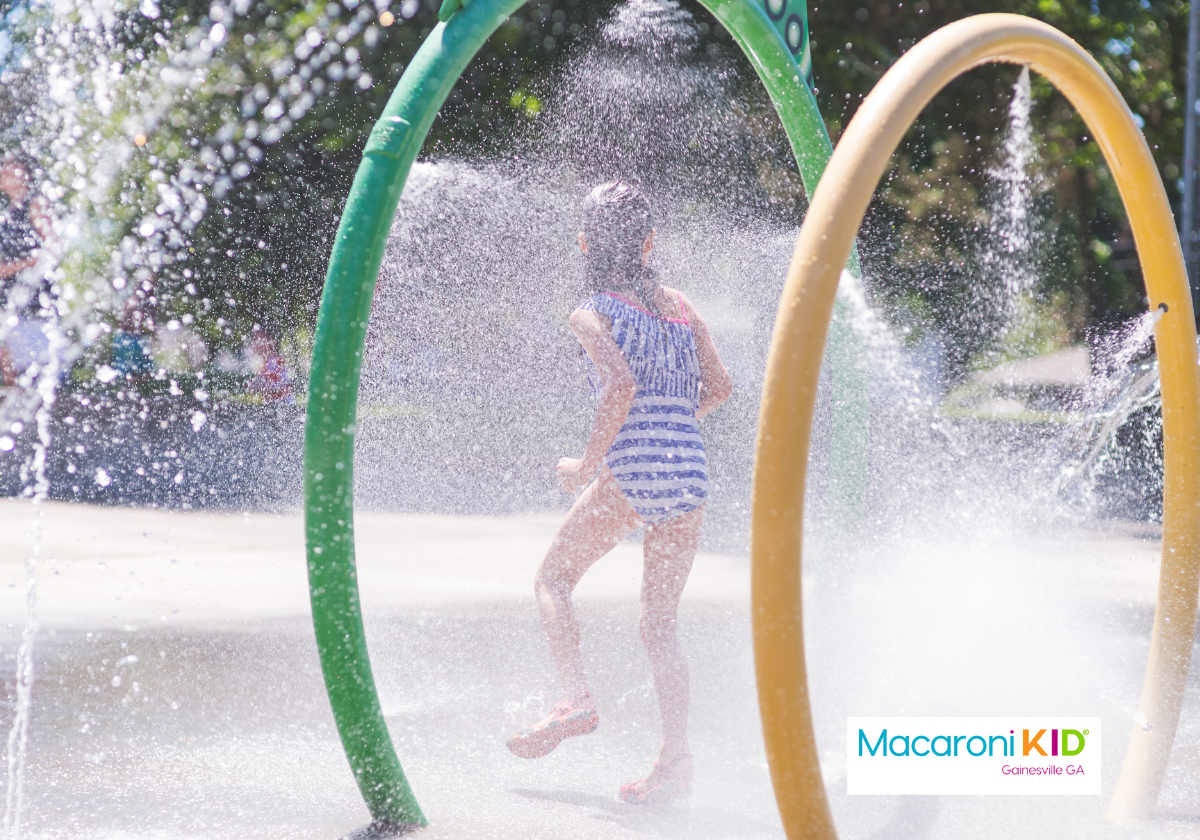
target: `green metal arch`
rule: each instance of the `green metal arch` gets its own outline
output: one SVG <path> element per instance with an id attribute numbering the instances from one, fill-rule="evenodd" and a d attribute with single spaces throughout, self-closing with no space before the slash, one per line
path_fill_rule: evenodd
<path id="1" fill-rule="evenodd" d="M 425 818 L 402 771 L 382 713 L 367 652 L 355 567 L 353 519 L 353 468 L 355 426 L 362 356 L 374 289 L 387 237 L 407 175 L 442 104 L 467 65 L 489 37 L 526 0 L 474 0 L 458 11 L 459 0 L 449 0 L 442 10 L 446 20 L 434 28 L 405 71 L 369 137 L 336 234 L 319 312 L 309 384 L 304 451 L 304 497 L 308 571 L 315 633 L 325 681 L 337 727 L 358 786 L 375 821 L 400 825 L 426 825 Z M 833 149 L 800 64 L 785 42 L 788 15 L 773 23 L 765 4 L 777 13 L 781 0 L 701 0 L 741 45 L 768 91 L 787 132 L 807 193 L 812 194 Z M 835 418 L 834 517 L 853 524 L 862 499 L 866 415 L 864 365 L 842 319 L 843 333 L 831 333 L 830 350 L 838 411 Z M 807 66 L 807 23 L 799 59 Z M 791 5 L 804 9 L 803 0 L 790 0 Z M 857 257 L 852 255 L 851 268 L 857 273 Z"/>

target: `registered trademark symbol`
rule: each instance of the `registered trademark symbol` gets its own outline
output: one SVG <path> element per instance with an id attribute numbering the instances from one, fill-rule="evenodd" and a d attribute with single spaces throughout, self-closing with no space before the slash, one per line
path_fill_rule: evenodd
<path id="1" fill-rule="evenodd" d="M 1089 734 L 1089 730 L 1086 729 L 1082 731 L 1085 736 Z"/>

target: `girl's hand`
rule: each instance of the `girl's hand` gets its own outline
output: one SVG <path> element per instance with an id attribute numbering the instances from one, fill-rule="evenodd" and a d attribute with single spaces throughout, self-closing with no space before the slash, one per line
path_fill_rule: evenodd
<path id="1" fill-rule="evenodd" d="M 556 470 L 560 483 L 568 493 L 574 493 L 587 484 L 589 477 L 583 470 L 583 463 L 582 459 L 563 457 L 558 462 Z"/>

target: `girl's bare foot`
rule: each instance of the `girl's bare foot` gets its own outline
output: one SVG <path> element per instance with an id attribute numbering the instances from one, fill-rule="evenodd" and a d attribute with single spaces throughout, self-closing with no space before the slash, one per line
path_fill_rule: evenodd
<path id="1" fill-rule="evenodd" d="M 652 772 L 639 781 L 622 786 L 620 793 L 621 800 L 630 804 L 655 805 L 663 805 L 689 798 L 692 794 L 693 762 L 691 754 L 685 750 L 678 753 L 675 758 L 665 764 L 655 761 Z"/>

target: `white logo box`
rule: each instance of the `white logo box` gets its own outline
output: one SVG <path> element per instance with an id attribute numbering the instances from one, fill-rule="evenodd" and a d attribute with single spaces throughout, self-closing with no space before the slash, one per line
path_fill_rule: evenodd
<path id="1" fill-rule="evenodd" d="M 1099 795 L 1101 791 L 1101 719 L 1097 717 L 1046 716 L 1042 717 L 856 717 L 847 719 L 847 785 L 849 795 Z M 1028 756 L 1024 755 L 1026 737 L 1046 752 L 1044 757 L 1032 746 Z M 887 730 L 887 744 L 879 742 L 882 731 Z"/>

